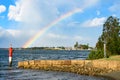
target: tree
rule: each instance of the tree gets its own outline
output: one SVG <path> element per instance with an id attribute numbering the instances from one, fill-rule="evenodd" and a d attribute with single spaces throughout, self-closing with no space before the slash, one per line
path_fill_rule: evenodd
<path id="1" fill-rule="evenodd" d="M 80 43 L 79 48 L 84 49 L 88 49 L 89 47 L 87 43 L 87 45 L 83 44 L 81 44 Z"/>
<path id="2" fill-rule="evenodd" d="M 78 43 L 77 41 L 74 46 L 74 48 L 76 48 L 77 49 L 79 44 Z"/>
<path id="3" fill-rule="evenodd" d="M 120 29 L 120 23 L 118 18 L 110 16 L 103 25 L 103 30 L 102 34 L 99 38 L 97 43 L 96 46 L 97 49 L 103 50 L 103 45 L 105 41 L 106 43 L 107 48 L 106 46 L 107 49 L 107 52 L 113 55 L 114 54 L 120 54 L 120 39 L 119 35 Z"/>
<path id="4" fill-rule="evenodd" d="M 100 37 L 99 36 L 98 41 L 96 44 L 96 48 L 102 51 L 103 51 L 103 45 L 104 43 L 102 38 Z"/>

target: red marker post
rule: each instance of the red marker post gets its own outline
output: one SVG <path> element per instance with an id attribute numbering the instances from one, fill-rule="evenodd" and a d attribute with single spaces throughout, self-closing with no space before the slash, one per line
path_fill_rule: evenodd
<path id="1" fill-rule="evenodd" d="M 11 68 L 12 64 L 12 57 L 13 51 L 12 44 L 9 49 L 9 65 Z"/>

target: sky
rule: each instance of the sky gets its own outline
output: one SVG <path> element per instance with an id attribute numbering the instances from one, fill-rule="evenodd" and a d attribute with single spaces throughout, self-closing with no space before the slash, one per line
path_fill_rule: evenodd
<path id="1" fill-rule="evenodd" d="M 53 47 L 62 46 L 69 47 L 73 47 L 76 42 L 80 44 L 89 44 L 89 46 L 95 47 L 96 43 L 97 42 L 99 37 L 102 33 L 103 25 L 106 20 L 109 16 L 112 16 L 120 18 L 120 9 L 119 11 L 120 5 L 120 0 L 0 0 L 0 48 L 8 48 L 11 43 L 13 47 L 24 47 L 22 46 L 31 39 L 39 32 L 43 30 L 46 26 L 52 23 L 57 20 L 56 24 L 50 26 L 50 28 L 40 35 L 37 39 L 33 41 L 31 45 L 27 46 L 28 47 Z M 79 9 L 79 11 L 75 12 L 68 16 L 63 17 L 61 20 L 58 20 L 60 17 L 73 11 L 77 9 Z"/>

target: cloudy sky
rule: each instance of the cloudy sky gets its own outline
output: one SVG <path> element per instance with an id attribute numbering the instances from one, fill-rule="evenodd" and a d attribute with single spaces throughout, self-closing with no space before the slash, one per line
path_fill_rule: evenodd
<path id="1" fill-rule="evenodd" d="M 120 5 L 120 0 L 0 0 L 0 48 L 9 47 L 9 44 L 12 44 L 14 48 L 15 47 L 21 47 L 30 39 L 34 36 L 40 31 L 47 25 L 58 19 L 62 16 L 68 13 L 77 9 L 81 10 L 79 11 L 78 11 L 69 16 L 62 19 L 46 31 L 29 46 L 29 47 L 33 47 L 33 46 L 37 47 L 56 46 L 67 46 L 72 47 L 75 43 L 77 41 L 81 44 L 85 44 L 89 43 L 89 45 L 94 47 L 98 39 L 102 32 L 103 24 L 108 17 L 111 16 L 115 16 L 119 18 L 120 16 L 120 9 L 119 11 Z"/>

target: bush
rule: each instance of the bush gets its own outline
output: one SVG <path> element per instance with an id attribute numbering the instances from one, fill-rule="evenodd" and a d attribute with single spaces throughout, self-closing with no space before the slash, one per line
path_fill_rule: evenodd
<path id="1" fill-rule="evenodd" d="M 104 52 L 100 50 L 94 51 L 93 49 L 88 56 L 88 59 L 92 60 L 95 59 L 99 59 L 104 57 Z"/>

